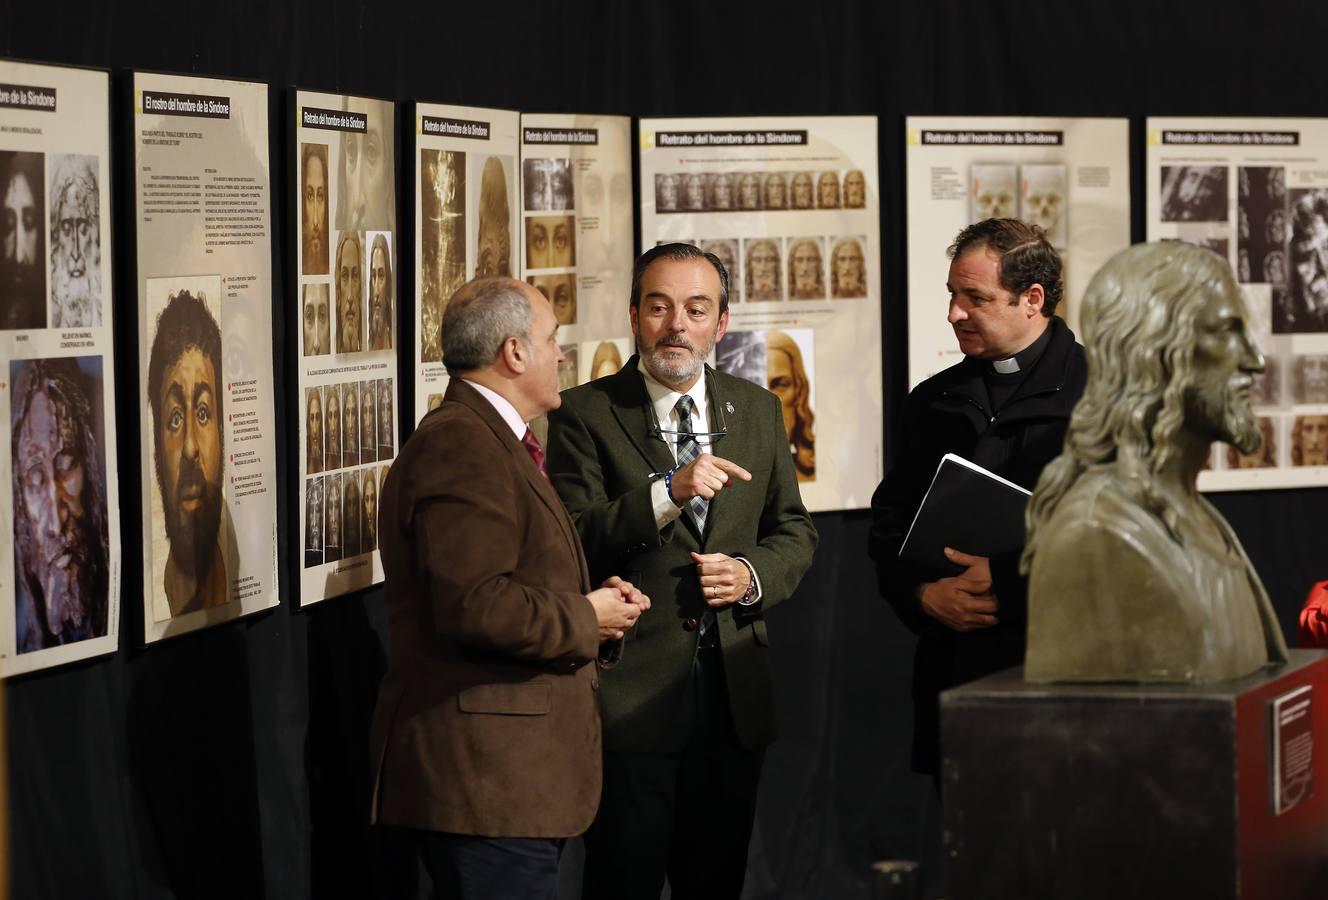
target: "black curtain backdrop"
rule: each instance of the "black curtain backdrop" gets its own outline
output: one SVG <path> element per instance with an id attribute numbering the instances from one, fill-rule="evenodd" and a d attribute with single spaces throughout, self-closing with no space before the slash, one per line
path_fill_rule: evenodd
<path id="1" fill-rule="evenodd" d="M 1328 116 L 1318 34 L 1328 33 L 1328 8 L 1320 4 L 1205 2 L 1173 3 L 955 2 L 895 4 L 831 0 L 785 9 L 758 2 L 419 3 L 140 2 L 0 0 L 0 56 L 110 68 L 115 78 L 116 336 L 124 568 L 121 651 L 109 657 L 14 679 L 7 685 L 15 898 L 236 898 L 409 897 L 422 888 L 414 862 L 367 828 L 367 726 L 385 661 L 381 591 L 371 590 L 298 612 L 292 587 L 298 574 L 294 449 L 280 429 L 282 607 L 238 622 L 141 648 L 137 364 L 126 71 L 132 67 L 270 82 L 274 257 L 274 356 L 287 376 L 294 372 L 287 168 L 289 87 L 549 112 L 598 112 L 634 115 L 874 114 L 880 117 L 886 439 L 892 448 L 907 376 L 903 117 L 908 114 L 1128 116 L 1132 122 L 1133 236 L 1143 239 L 1142 127 L 1146 114 Z M 924 859 L 935 884 L 940 863 L 938 814 L 929 783 L 908 772 L 910 638 L 877 596 L 865 550 L 867 514 L 818 514 L 821 549 L 797 596 L 769 614 L 783 735 L 768 754 L 748 881 L 750 898 L 867 897 L 869 863 L 884 858 Z M 1215 496 L 1265 579 L 1289 636 L 1310 582 L 1328 576 L 1325 489 Z M 414 222 L 407 159 L 413 128 L 403 116 L 397 225 L 404 240 Z M 277 401 L 278 422 L 290 422 L 290 378 Z M 945 316 L 946 294 L 936 284 L 934 316 Z M 409 353 L 403 353 L 402 386 L 411 385 Z M 576 880 L 576 848 L 570 850 L 568 880 Z M 406 239 L 400 268 L 412 271 Z M 408 274 L 400 295 L 414 297 Z"/>

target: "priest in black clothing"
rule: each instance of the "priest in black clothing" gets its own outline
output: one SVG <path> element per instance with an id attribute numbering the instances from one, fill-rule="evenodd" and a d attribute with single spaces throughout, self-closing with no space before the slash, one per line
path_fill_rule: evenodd
<path id="1" fill-rule="evenodd" d="M 940 772 L 938 695 L 942 690 L 1023 662 L 1026 625 L 1026 581 L 1018 572 L 1019 551 L 989 559 L 967 554 L 964 547 L 947 548 L 948 558 L 965 569 L 959 576 L 943 577 L 898 560 L 898 551 L 944 453 L 956 454 L 1032 491 L 1045 465 L 1060 454 L 1072 409 L 1083 392 L 1086 375 L 1085 354 L 1064 322 L 1053 315 L 1063 292 L 1062 262 L 1040 228 L 1014 219 L 989 219 L 966 227 L 949 248 L 949 320 L 965 359 L 918 385 L 907 398 L 901 452 L 872 499 L 873 521 L 868 549 L 876 565 L 880 590 L 903 622 L 920 637 L 914 664 L 913 693 L 915 708 L 913 768 L 935 776 Z"/>

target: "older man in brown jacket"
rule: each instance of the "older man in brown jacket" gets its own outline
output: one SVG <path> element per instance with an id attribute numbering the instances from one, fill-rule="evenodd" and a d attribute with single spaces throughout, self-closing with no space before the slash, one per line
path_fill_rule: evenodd
<path id="1" fill-rule="evenodd" d="M 415 830 L 438 898 L 553 898 L 563 839 L 584 832 L 595 814 L 602 785 L 597 659 L 600 643 L 620 638 L 650 603 L 638 590 L 615 577 L 593 592 L 576 530 L 545 475 L 542 451 L 526 423 L 559 404 L 557 323 L 549 301 L 528 285 L 503 277 L 469 283 L 451 300 L 444 318 L 444 361 L 452 378 L 442 406 L 427 415 L 403 447 L 382 488 L 379 528 L 385 577 L 391 663 L 380 690 L 372 734 L 375 767 L 374 821 Z"/>

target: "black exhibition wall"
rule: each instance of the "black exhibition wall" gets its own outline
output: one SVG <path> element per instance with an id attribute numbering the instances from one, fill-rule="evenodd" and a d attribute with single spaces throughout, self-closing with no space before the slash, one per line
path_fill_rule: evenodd
<path id="1" fill-rule="evenodd" d="M 0 0 L 0 56 L 111 68 L 116 78 L 116 202 L 132 184 L 123 156 L 127 69 L 137 68 L 270 82 L 273 235 L 287 236 L 288 86 L 542 112 L 599 112 L 633 115 L 874 114 L 880 117 L 886 441 L 892 447 L 906 380 L 903 119 L 906 114 L 1128 116 L 1132 123 L 1133 235 L 1143 239 L 1142 128 L 1144 115 L 1328 115 L 1322 58 L 1311 36 L 1328 32 L 1328 6 L 1277 2 L 1091 3 L 932 0 L 902 4 L 839 0 L 785 7 L 753 2 L 404 3 L 399 0 L 259 3 Z M 367 726 L 385 660 L 381 592 L 372 590 L 297 612 L 292 594 L 280 609 L 142 649 L 136 524 L 138 402 L 123 388 L 119 405 L 125 565 L 121 650 L 113 656 L 14 679 L 7 686 L 14 897 L 104 898 L 416 896 L 416 865 L 367 829 Z M 818 514 L 822 548 L 798 595 L 769 615 L 783 736 L 768 754 L 748 881 L 749 898 L 867 897 L 867 865 L 882 858 L 924 859 L 935 883 L 939 859 L 938 814 L 929 782 L 909 773 L 911 639 L 878 597 L 866 553 L 866 513 Z M 1309 584 L 1328 575 L 1328 489 L 1216 495 L 1267 584 L 1289 636 Z M 117 378 L 137 384 L 130 222 L 117 215 Z M 295 526 L 289 490 L 282 495 L 281 583 L 295 583 Z M 296 322 L 281 295 L 274 298 L 274 354 L 283 375 Z M 399 234 L 413 223 L 405 164 L 399 174 Z M 289 289 L 289 242 L 274 254 L 273 284 Z M 295 472 L 287 433 L 279 452 L 283 477 Z M 289 421 L 293 396 L 278 395 L 278 421 Z M 934 315 L 945 316 L 946 293 L 936 285 Z"/>

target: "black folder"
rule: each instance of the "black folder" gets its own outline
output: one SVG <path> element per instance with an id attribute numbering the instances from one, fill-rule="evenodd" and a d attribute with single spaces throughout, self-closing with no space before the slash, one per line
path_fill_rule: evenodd
<path id="1" fill-rule="evenodd" d="M 990 557 L 1023 549 L 1025 535 L 1024 513 L 1031 492 L 955 454 L 945 454 L 899 551 L 899 558 L 935 573 L 939 578 L 960 574 L 965 568 L 950 561 L 943 552 L 946 546 L 971 555 Z"/>

